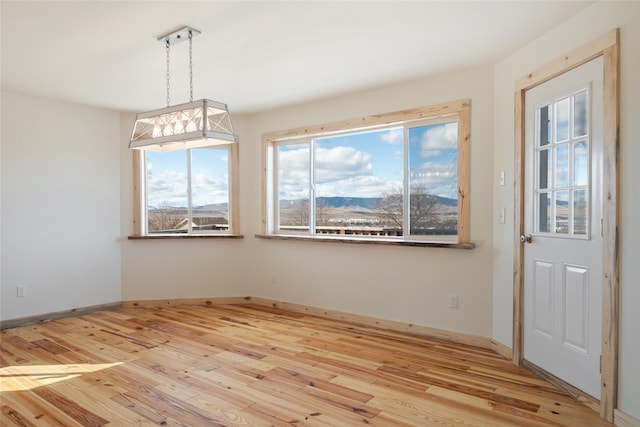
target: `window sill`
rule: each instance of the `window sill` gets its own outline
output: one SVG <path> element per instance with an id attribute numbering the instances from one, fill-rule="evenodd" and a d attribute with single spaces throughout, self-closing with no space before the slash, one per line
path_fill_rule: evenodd
<path id="1" fill-rule="evenodd" d="M 386 245 L 397 246 L 429 247 L 434 248 L 465 249 L 475 249 L 475 243 L 464 243 L 437 241 L 403 240 L 360 238 L 355 237 L 351 238 L 339 237 L 313 236 L 272 234 L 258 234 L 254 236 L 259 239 L 282 240 L 305 241 L 340 243 L 357 244 Z"/>
<path id="2" fill-rule="evenodd" d="M 132 235 L 128 236 L 128 240 L 145 240 L 168 239 L 242 239 L 245 237 L 243 235 L 231 234 L 190 234 L 192 235 L 184 234 L 158 234 L 156 235 Z"/>

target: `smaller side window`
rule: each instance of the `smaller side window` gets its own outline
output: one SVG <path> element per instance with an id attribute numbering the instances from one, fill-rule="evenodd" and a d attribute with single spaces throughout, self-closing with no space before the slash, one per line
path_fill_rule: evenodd
<path id="1" fill-rule="evenodd" d="M 138 165 L 139 190 L 136 196 L 139 206 L 136 207 L 137 226 L 136 234 L 149 236 L 158 235 L 232 234 L 237 233 L 234 185 L 236 147 L 232 144 L 164 152 L 149 151 L 134 151 L 134 159 Z"/>

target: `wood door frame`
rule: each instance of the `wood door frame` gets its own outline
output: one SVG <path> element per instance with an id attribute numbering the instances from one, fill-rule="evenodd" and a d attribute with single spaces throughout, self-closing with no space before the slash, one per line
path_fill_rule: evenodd
<path id="1" fill-rule="evenodd" d="M 604 57 L 603 96 L 603 225 L 602 318 L 601 383 L 600 416 L 612 423 L 617 396 L 619 285 L 618 258 L 618 197 L 617 192 L 619 180 L 618 165 L 619 137 L 619 110 L 620 100 L 619 77 L 620 43 L 619 29 L 614 29 L 589 43 L 517 81 L 515 93 L 515 214 L 514 287 L 513 362 L 519 366 L 523 364 L 524 330 L 524 246 L 520 241 L 519 236 L 524 233 L 524 219 L 525 113 L 525 97 L 526 91 L 600 56 Z"/>

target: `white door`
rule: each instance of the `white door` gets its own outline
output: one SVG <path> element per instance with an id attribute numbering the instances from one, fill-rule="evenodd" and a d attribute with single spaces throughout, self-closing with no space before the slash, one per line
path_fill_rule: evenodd
<path id="1" fill-rule="evenodd" d="M 524 249 L 524 356 L 526 360 L 599 400 L 602 314 L 602 229 L 602 117 L 603 61 L 600 57 L 526 92 L 525 188 Z"/>

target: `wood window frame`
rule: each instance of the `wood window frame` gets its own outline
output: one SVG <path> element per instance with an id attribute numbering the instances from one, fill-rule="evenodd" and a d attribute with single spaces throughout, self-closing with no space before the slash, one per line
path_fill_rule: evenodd
<path id="1" fill-rule="evenodd" d="M 132 226 L 134 234 L 128 237 L 129 240 L 160 239 L 184 239 L 203 238 L 207 239 L 226 238 L 241 238 L 240 230 L 239 197 L 238 143 L 228 144 L 229 150 L 229 161 L 230 165 L 229 178 L 229 219 L 230 227 L 228 233 L 206 234 L 172 234 L 152 235 L 144 233 L 144 226 L 142 222 L 144 218 L 143 212 L 145 200 L 144 191 L 145 180 L 143 163 L 144 159 L 142 150 L 132 150 L 133 174 L 133 221 Z"/>
<path id="2" fill-rule="evenodd" d="M 595 409 L 599 409 L 600 416 L 612 423 L 617 396 L 619 288 L 618 243 L 618 194 L 619 174 L 618 170 L 620 98 L 619 78 L 620 44 L 619 29 L 615 29 L 517 81 L 515 87 L 515 195 L 514 289 L 513 360 L 516 365 L 523 365 L 524 335 L 524 246 L 518 237 L 524 233 L 524 191 L 525 97 L 526 91 L 590 61 L 600 56 L 604 57 L 603 120 L 603 205 L 603 250 L 602 303 L 601 398 Z M 589 400 L 585 394 L 585 400 Z"/>
<path id="3" fill-rule="evenodd" d="M 370 116 L 266 133 L 262 137 L 263 145 L 262 168 L 263 175 L 262 184 L 262 233 L 256 237 L 272 239 L 296 239 L 320 241 L 342 241 L 399 245 L 445 247 L 471 249 L 475 247 L 470 238 L 470 134 L 471 122 L 470 115 L 471 99 L 464 99 L 435 105 Z M 380 239 L 366 239 L 326 238 L 319 236 L 296 236 L 286 235 L 280 236 L 270 232 L 268 208 L 270 195 L 268 187 L 270 169 L 268 158 L 269 147 L 273 147 L 276 143 L 299 138 L 312 137 L 347 131 L 353 131 L 377 126 L 399 124 L 412 121 L 433 119 L 458 115 L 458 237 L 457 242 L 420 242 L 413 240 L 395 241 L 391 242 Z"/>

